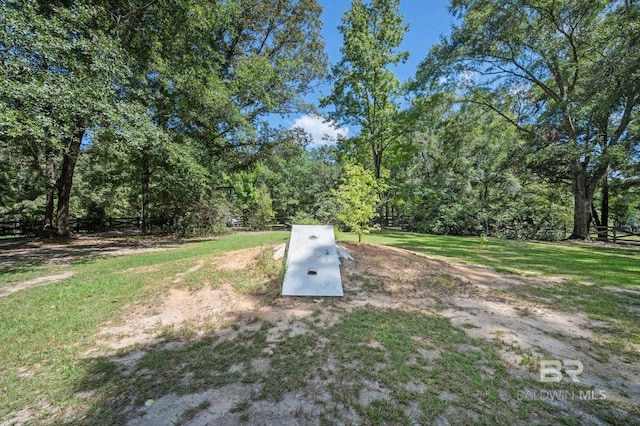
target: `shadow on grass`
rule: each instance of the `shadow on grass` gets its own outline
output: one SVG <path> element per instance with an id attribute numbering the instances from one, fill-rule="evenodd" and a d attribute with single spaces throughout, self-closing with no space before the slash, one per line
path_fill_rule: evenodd
<path id="1" fill-rule="evenodd" d="M 387 245 L 430 255 L 441 256 L 464 262 L 489 266 L 501 271 L 565 276 L 583 281 L 593 281 L 617 287 L 623 286 L 640 288 L 640 250 L 585 244 L 535 242 L 492 239 L 486 244 L 482 244 L 480 239 L 471 237 L 438 236 L 399 232 L 384 232 L 370 236 L 371 242 Z"/>
<path id="2" fill-rule="evenodd" d="M 55 264 L 86 264 L 102 258 L 117 255 L 140 254 L 147 252 L 186 248 L 190 245 L 200 247 L 199 245 L 214 244 L 218 241 L 227 240 L 234 235 L 226 234 L 218 236 L 184 239 L 168 236 L 149 236 L 137 235 L 133 238 L 127 235 L 103 237 L 102 234 L 93 234 L 64 241 L 53 241 L 33 239 L 5 247 L 0 252 L 0 273 L 8 275 L 26 273 L 44 265 Z M 265 233 L 265 242 L 275 239 L 281 240 L 286 233 L 281 232 Z M 250 233 L 245 233 L 249 238 L 256 237 Z M 244 247 L 243 243 L 238 243 L 238 248 Z M 242 240 L 242 234 L 238 234 L 238 240 Z M 180 257 L 180 253 L 176 252 L 174 257 Z"/>
<path id="3" fill-rule="evenodd" d="M 179 424 L 185 422 L 185 413 L 201 404 L 202 400 L 197 394 L 236 383 L 247 385 L 257 382 L 261 377 L 251 366 L 253 361 L 268 356 L 265 351 L 267 325 L 258 324 L 257 328 L 243 331 L 233 339 L 225 340 L 219 335 L 210 334 L 198 339 L 188 339 L 167 335 L 159 343 L 125 352 L 113 357 L 99 357 L 85 361 L 82 367 L 88 372 L 76 388 L 76 392 L 89 392 L 96 397 L 86 417 L 79 422 L 75 420 L 68 424 L 122 424 L 135 419 L 144 419 L 145 412 L 160 408 L 162 412 L 151 416 L 146 422 L 174 423 Z M 241 392 L 227 396 L 230 407 L 223 404 L 228 412 L 233 404 L 251 396 L 250 390 L 246 395 Z M 181 406 L 173 408 L 158 407 L 161 405 L 171 406 L 170 402 L 161 402 L 163 398 L 172 398 L 179 401 Z M 157 402 L 156 407 L 152 407 L 149 401 Z M 180 400 L 187 395 L 193 396 Z"/>
<path id="4" fill-rule="evenodd" d="M 178 330 L 167 330 L 158 342 L 126 350 L 111 356 L 86 357 L 80 364 L 74 361 L 64 366 L 71 390 L 65 389 L 67 399 L 77 399 L 77 407 L 87 407 L 80 424 L 182 424 L 196 418 L 210 424 L 266 423 L 337 424 L 344 423 L 381 424 L 385 422 L 409 423 L 409 418 L 432 425 L 441 415 L 460 423 L 514 424 L 571 422 L 573 413 L 566 414 L 558 407 L 539 401 L 517 401 L 517 391 L 537 383 L 518 381 L 506 373 L 492 343 L 465 339 L 462 332 L 440 317 L 413 312 L 367 308 L 343 314 L 337 324 L 324 326 L 317 322 L 326 306 L 309 304 L 316 307 L 318 315 L 285 323 L 284 332 L 270 322 L 241 320 L 245 316 L 255 316 L 256 310 L 235 312 L 237 328 L 222 332 L 209 332 L 200 337 Z M 150 263 L 202 254 L 203 247 L 185 247 L 178 253 L 167 252 L 137 256 L 119 269 Z M 130 278 L 121 273 L 122 285 L 116 288 L 112 277 L 101 287 L 100 295 L 109 289 L 125 294 Z M 471 250 L 477 241 L 449 241 L 458 250 Z M 115 259 L 92 271 L 99 277 L 102 271 L 112 269 Z M 419 236 L 406 243 L 427 247 Z M 74 290 L 87 288 L 79 276 Z M 263 300 L 256 300 L 257 308 L 269 307 Z M 60 291 L 51 294 L 59 305 Z M 224 249 L 232 249 L 241 243 L 235 241 Z M 522 250 L 511 257 L 526 257 Z M 68 328 L 81 328 L 82 324 L 73 323 Z"/>
<path id="5" fill-rule="evenodd" d="M 195 340 L 167 336 L 164 342 L 111 357 L 99 357 L 85 362 L 86 375 L 76 388 L 76 392 L 89 392 L 99 396 L 81 424 L 150 424 L 159 421 L 164 424 L 181 424 L 198 415 L 207 424 L 270 423 L 274 422 L 316 424 L 322 419 L 341 424 L 352 418 L 363 424 L 374 424 L 377 417 L 400 424 L 409 424 L 409 417 L 405 412 L 409 401 L 427 407 L 425 397 L 441 403 L 429 407 L 422 415 L 432 418 L 448 406 L 437 398 L 441 388 L 464 393 L 465 404 L 471 404 L 481 393 L 492 393 L 499 406 L 506 407 L 497 394 L 498 388 L 507 377 L 494 352 L 488 355 L 481 350 L 459 352 L 458 346 L 466 340 L 462 332 L 451 327 L 448 321 L 434 317 L 418 317 L 398 311 L 360 310 L 344 317 L 340 323 L 328 328 L 316 327 L 312 318 L 297 325 L 306 327 L 308 332 L 292 336 L 285 333 L 280 341 L 268 342 L 273 324 L 255 321 L 233 336 L 211 334 Z M 500 371 L 480 387 L 481 376 L 477 367 L 486 364 Z M 476 401 L 476 407 L 469 409 L 497 419 L 496 413 Z M 424 358 L 426 351 L 440 351 L 438 359 Z M 290 405 L 292 391 L 299 404 L 294 411 Z M 430 391 L 421 396 L 415 386 L 423 386 Z M 381 405 L 393 409 L 386 413 L 375 409 Z"/>
<path id="6" fill-rule="evenodd" d="M 150 240 L 145 244 L 139 241 L 134 241 L 127 239 L 91 239 L 84 238 L 80 239 L 73 239 L 62 242 L 42 240 L 29 241 L 22 244 L 4 248 L 0 254 L 0 269 L 5 273 L 18 270 L 24 270 L 47 263 L 59 264 L 64 263 L 74 264 L 87 261 L 107 255 L 120 253 L 129 254 L 140 251 L 156 248 L 160 249 L 178 246 L 182 242 L 171 240 Z"/>
<path id="7" fill-rule="evenodd" d="M 583 415 L 548 401 L 521 399 L 522 391 L 541 387 L 537 380 L 511 376 L 498 356 L 497 343 L 467 337 L 463 331 L 441 317 L 397 310 L 364 307 L 345 314 L 333 325 L 323 324 L 317 310 L 306 318 L 289 321 L 286 330 L 272 323 L 257 320 L 249 321 L 236 330 L 208 334 L 195 339 L 167 333 L 161 342 L 123 352 L 115 356 L 87 359 L 81 367 L 86 373 L 75 386 L 74 392 L 91 395 L 92 404 L 83 419 L 68 424 L 185 424 L 194 419 L 199 424 L 233 425 L 238 424 L 430 424 L 442 422 L 502 424 L 561 423 L 571 424 Z M 626 413 L 615 413 L 610 405 L 588 408 L 592 414 L 622 425 L 635 418 Z M 573 385 L 560 383 L 556 389 L 571 390 Z"/>

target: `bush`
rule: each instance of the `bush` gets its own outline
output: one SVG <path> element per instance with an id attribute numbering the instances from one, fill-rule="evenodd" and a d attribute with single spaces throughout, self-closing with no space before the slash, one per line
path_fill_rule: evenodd
<path id="1" fill-rule="evenodd" d="M 312 215 L 306 212 L 300 211 L 290 218 L 291 224 L 302 225 L 321 225 L 322 223 Z"/>
<path id="2" fill-rule="evenodd" d="M 272 206 L 273 202 L 268 189 L 264 184 L 257 188 L 252 205 L 250 206 L 247 223 L 250 228 L 256 230 L 261 230 L 266 229 L 268 225 L 272 222 L 275 216 L 275 213 Z"/>
<path id="3" fill-rule="evenodd" d="M 177 219 L 169 231 L 183 237 L 188 237 L 218 235 L 231 232 L 229 225 L 231 222 L 232 212 L 230 204 L 223 200 L 209 201 L 202 200 L 191 209 Z"/>

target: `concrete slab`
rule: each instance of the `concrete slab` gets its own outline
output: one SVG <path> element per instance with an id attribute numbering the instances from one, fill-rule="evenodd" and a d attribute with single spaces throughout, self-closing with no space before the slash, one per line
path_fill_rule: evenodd
<path id="1" fill-rule="evenodd" d="M 309 225 L 293 225 L 288 250 L 286 269 L 282 292 L 282 296 L 343 296 L 343 291 L 339 267 L 340 265 L 336 248 L 333 226 Z"/>
<path id="2" fill-rule="evenodd" d="M 277 260 L 283 258 L 285 254 L 287 245 L 288 244 L 284 243 L 275 248 L 274 250 L 273 259 Z"/>
<path id="3" fill-rule="evenodd" d="M 353 261 L 354 259 L 344 247 L 338 244 L 336 244 L 337 253 L 339 258 L 342 259 L 349 261 Z"/>

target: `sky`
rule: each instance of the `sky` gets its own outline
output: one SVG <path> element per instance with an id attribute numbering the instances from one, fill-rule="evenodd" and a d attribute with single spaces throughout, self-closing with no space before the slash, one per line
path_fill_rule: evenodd
<path id="1" fill-rule="evenodd" d="M 426 56 L 431 46 L 439 41 L 441 35 L 448 35 L 453 19 L 447 11 L 449 0 L 400 0 L 400 12 L 403 16 L 405 24 L 409 24 L 409 28 L 399 49 L 410 52 L 408 62 L 399 65 L 393 69 L 400 81 L 405 81 L 414 76 L 418 65 Z M 344 12 L 350 8 L 351 0 L 317 0 L 323 7 L 322 19 L 323 23 L 322 33 L 326 46 L 326 51 L 329 57 L 330 66 L 336 64 L 341 58 L 340 48 L 342 44 L 342 37 L 338 30 Z M 317 146 L 328 143 L 322 139 L 325 134 L 335 137 L 338 132 L 345 136 L 354 135 L 354 130 L 347 127 L 335 129 L 328 123 L 323 122 L 321 118 L 304 115 L 284 117 L 282 125 L 289 128 L 302 126 L 313 138 L 313 145 Z M 314 102 L 322 96 L 330 93 L 331 87 L 330 82 L 318 87 L 314 94 L 307 97 L 307 101 Z"/>

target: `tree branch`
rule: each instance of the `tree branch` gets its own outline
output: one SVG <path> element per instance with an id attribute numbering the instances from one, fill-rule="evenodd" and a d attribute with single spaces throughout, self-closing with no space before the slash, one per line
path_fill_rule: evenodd
<path id="1" fill-rule="evenodd" d="M 159 0 L 148 0 L 147 2 L 140 5 L 136 7 L 127 13 L 123 15 L 118 15 L 111 13 L 114 21 L 109 28 L 107 32 L 111 32 L 117 27 L 124 21 L 128 19 L 132 16 L 140 13 L 144 11 L 150 7 Z"/>

